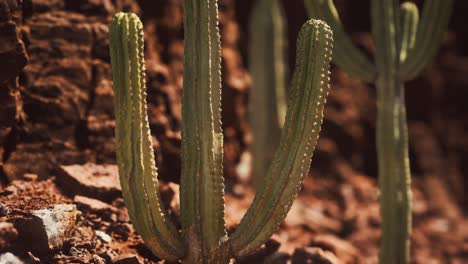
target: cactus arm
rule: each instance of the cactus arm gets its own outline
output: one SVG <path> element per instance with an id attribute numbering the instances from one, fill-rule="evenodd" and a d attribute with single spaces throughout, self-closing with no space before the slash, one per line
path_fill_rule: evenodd
<path id="1" fill-rule="evenodd" d="M 408 55 L 407 58 L 400 68 L 400 74 L 404 80 L 409 80 L 414 79 L 433 58 L 434 58 L 441 43 L 444 31 L 448 24 L 453 7 L 453 0 L 429 0 L 425 1 L 417 31 L 416 40 L 414 47 Z"/>
<path id="2" fill-rule="evenodd" d="M 114 86 L 114 98 L 116 121 L 116 139 L 118 164 L 123 196 L 128 208 L 130 217 L 136 228 L 151 251 L 158 257 L 173 260 L 183 257 L 184 248 L 176 229 L 165 216 L 165 211 L 160 202 L 156 170 L 147 116 L 143 48 L 143 31 L 141 22 L 135 14 L 118 13 L 113 19 L 110 25 L 110 49 Z"/>
<path id="3" fill-rule="evenodd" d="M 181 187 L 181 220 L 183 231 L 188 240 L 189 251 L 183 262 L 190 263 L 197 263 L 205 259 L 212 259 L 226 235 L 224 220 L 224 187 L 222 173 L 222 155 L 223 149 L 220 110 L 221 79 L 220 74 L 220 40 L 218 26 L 217 0 L 184 0 L 184 27 L 185 33 L 184 48 L 184 77 L 182 117 L 182 164 Z"/>
<path id="4" fill-rule="evenodd" d="M 400 5 L 401 36 L 402 34 L 401 40 L 400 59 L 400 63 L 403 63 L 406 59 L 408 54 L 414 47 L 416 40 L 416 34 L 419 21 L 419 12 L 417 6 L 412 2 L 405 2 Z"/>
<path id="5" fill-rule="evenodd" d="M 351 75 L 367 82 L 374 82 L 376 77 L 376 71 L 375 66 L 354 44 L 344 29 L 340 20 L 338 13 L 332 0 L 305 0 L 306 8 L 310 17 L 313 18 L 321 19 L 327 22 L 333 30 L 335 42 L 333 53 L 333 62 Z"/>
<path id="6" fill-rule="evenodd" d="M 331 60 L 332 42 L 332 32 L 324 22 L 312 19 L 305 23 L 299 34 L 296 61 L 296 68 L 292 82 L 289 99 L 285 125 L 282 131 L 280 145 L 261 188 L 258 192 L 251 206 L 242 220 L 238 228 L 230 238 L 231 246 L 236 256 L 242 256 L 250 253 L 255 250 L 270 237 L 283 220 L 290 208 L 302 185 L 303 177 L 307 174 L 315 145 L 317 141 L 322 122 L 324 105 L 329 88 L 329 64 Z"/>
<path id="7" fill-rule="evenodd" d="M 285 37 L 285 21 L 279 0 L 261 0 L 256 1 L 250 18 L 250 60 L 249 67 L 253 82 L 252 88 L 250 94 L 250 100 L 251 104 L 250 116 L 253 138 L 251 147 L 253 156 L 252 171 L 254 186 L 259 187 L 264 176 L 273 157 L 274 152 L 278 145 L 280 140 L 281 128 L 284 122 L 286 111 L 286 101 L 285 97 L 286 87 L 286 61 L 285 50 L 286 44 Z"/>
<path id="8" fill-rule="evenodd" d="M 408 263 L 409 258 L 409 241 L 411 229 L 411 198 L 410 177 L 404 92 L 404 87 L 398 73 L 399 63 L 399 52 L 401 41 L 399 37 L 400 25 L 398 10 L 398 0 L 372 0 L 371 5 L 372 29 L 376 47 L 376 64 L 379 74 L 376 82 L 377 94 L 377 123 L 376 132 L 379 178 L 382 224 L 382 234 L 380 246 L 380 264 Z"/>

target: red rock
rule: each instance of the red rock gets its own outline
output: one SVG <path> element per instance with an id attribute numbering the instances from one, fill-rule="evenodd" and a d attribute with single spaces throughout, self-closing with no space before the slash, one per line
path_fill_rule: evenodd
<path id="1" fill-rule="evenodd" d="M 117 210 L 115 207 L 99 200 L 83 196 L 77 195 L 74 198 L 74 203 L 78 205 L 79 206 L 83 207 L 92 211 L 99 212 L 116 212 Z"/>
<path id="2" fill-rule="evenodd" d="M 57 176 L 56 180 L 62 189 L 70 195 L 80 195 L 110 202 L 116 198 L 121 196 L 121 188 L 118 173 L 117 165 L 98 165 L 90 163 L 86 163 L 88 164 L 80 165 L 60 166 L 57 172 Z"/>

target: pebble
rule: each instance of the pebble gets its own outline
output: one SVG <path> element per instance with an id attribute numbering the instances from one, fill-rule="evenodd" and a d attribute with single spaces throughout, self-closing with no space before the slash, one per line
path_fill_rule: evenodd
<path id="1" fill-rule="evenodd" d="M 111 236 L 110 236 L 104 232 L 99 230 L 96 230 L 95 233 L 96 236 L 104 242 L 108 243 L 112 241 L 112 240 Z"/>

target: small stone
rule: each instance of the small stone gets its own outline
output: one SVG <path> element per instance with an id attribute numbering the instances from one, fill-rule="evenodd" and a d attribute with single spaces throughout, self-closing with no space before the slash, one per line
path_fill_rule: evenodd
<path id="1" fill-rule="evenodd" d="M 130 254 L 123 254 L 113 259 L 111 263 L 114 264 L 140 264 L 140 262 L 137 257 L 136 255 Z"/>
<path id="2" fill-rule="evenodd" d="M 11 253 L 9 252 L 0 255 L 0 263 L 3 264 L 24 264 L 24 262 L 22 261 L 17 257 Z"/>
<path id="3" fill-rule="evenodd" d="M 306 264 L 310 263 L 319 264 L 341 264 L 344 263 L 337 259 L 337 258 L 333 253 L 329 251 L 325 251 L 320 248 L 314 247 L 307 247 L 305 248 L 296 249 L 294 253 L 291 258 L 292 264 Z"/>
<path id="4" fill-rule="evenodd" d="M 104 242 L 108 243 L 112 241 L 112 239 L 109 235 L 102 231 L 98 230 L 96 230 L 95 233 L 96 236 Z"/>
<path id="5" fill-rule="evenodd" d="M 99 165 L 91 163 L 89 163 L 82 165 L 78 165 L 60 166 L 57 172 L 58 175 L 56 179 L 58 184 L 63 190 L 71 196 L 76 195 L 80 195 L 109 202 L 121 196 L 121 188 L 119 178 L 117 165 Z"/>
<path id="6" fill-rule="evenodd" d="M 59 204 L 50 209 L 44 209 L 33 211 L 31 215 L 15 219 L 13 224 L 18 231 L 18 240 L 22 242 L 21 245 L 24 245 L 28 251 L 38 255 L 46 254 L 51 250 L 61 248 L 64 242 L 68 240 L 75 225 L 78 212 L 75 205 L 71 204 Z"/>

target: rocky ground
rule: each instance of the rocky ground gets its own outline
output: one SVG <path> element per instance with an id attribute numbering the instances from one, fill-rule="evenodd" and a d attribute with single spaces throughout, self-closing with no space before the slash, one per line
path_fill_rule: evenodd
<path id="1" fill-rule="evenodd" d="M 137 12 L 144 21 L 149 113 L 164 202 L 173 220 L 178 221 L 178 176 L 180 172 L 180 136 L 183 42 L 181 0 L 136 1 L 122 0 L 0 0 L 0 263 L 148 263 L 156 263 L 158 259 L 149 252 L 129 221 L 121 193 L 115 164 L 113 134 L 114 125 L 107 25 L 113 13 L 120 10 Z M 375 92 L 373 87 L 353 79 L 338 69 L 332 69 L 332 89 L 325 111 L 325 121 L 310 173 L 299 196 L 281 229 L 254 255 L 241 259 L 236 263 L 376 263 L 380 231 L 374 136 L 375 120 Z M 468 109 L 465 102 L 468 96 L 468 33 L 463 21 L 467 3 L 457 0 L 454 14 L 442 48 L 436 59 L 419 78 L 407 84 L 407 98 L 414 195 L 412 250 L 412 263 L 468 263 L 468 201 L 465 193 L 468 183 Z M 248 121 L 250 79 L 247 69 L 247 21 L 251 3 L 247 0 L 221 0 L 220 19 L 223 48 L 223 127 L 225 136 L 226 220 L 230 233 L 235 229 L 254 196 L 248 184 L 249 145 L 251 138 Z M 336 2 L 346 24 L 358 43 L 372 52 L 372 44 L 368 33 L 368 2 L 357 6 L 343 0 Z M 288 18 L 292 62 L 294 58 L 294 39 L 300 25 L 306 18 L 301 1 L 285 1 Z"/>

